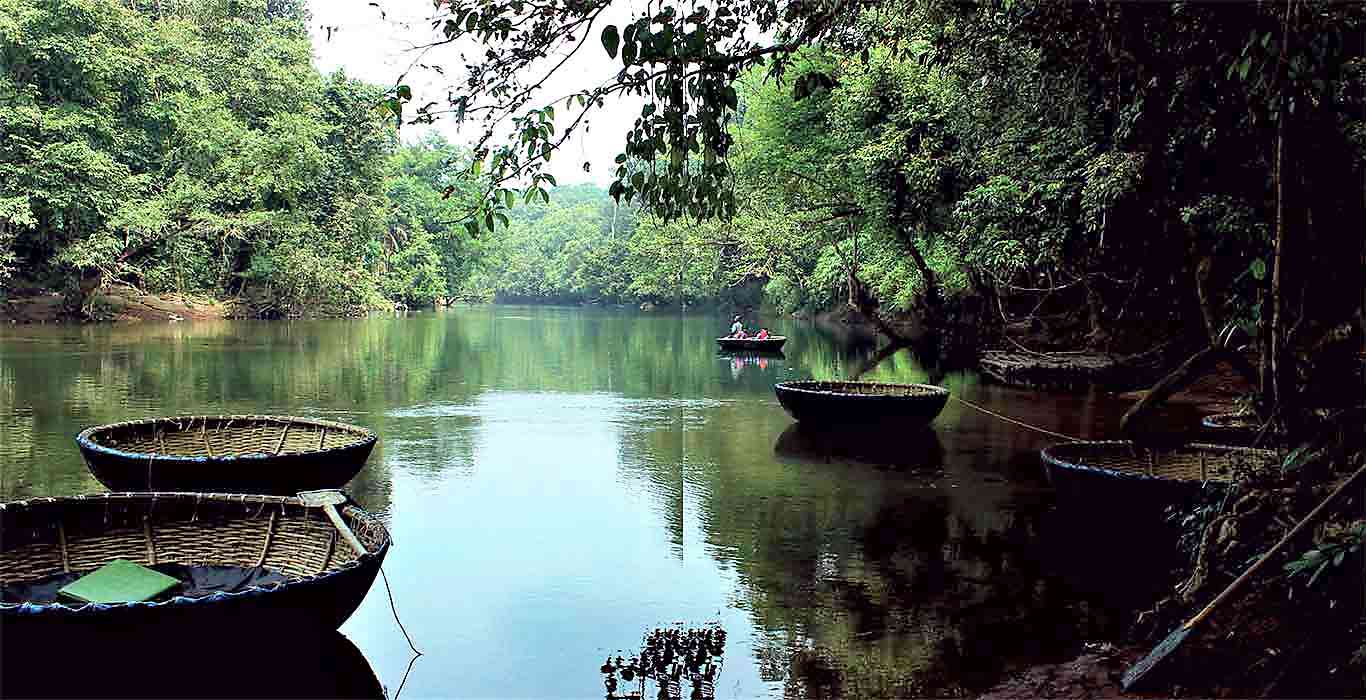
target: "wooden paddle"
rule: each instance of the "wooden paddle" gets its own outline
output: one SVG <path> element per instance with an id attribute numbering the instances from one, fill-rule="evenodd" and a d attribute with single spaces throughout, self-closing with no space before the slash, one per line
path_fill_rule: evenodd
<path id="1" fill-rule="evenodd" d="M 1128 669 L 1122 678 L 1122 688 L 1127 691 L 1140 684 L 1151 671 L 1178 648 L 1197 626 L 1219 605 L 1227 600 L 1240 588 L 1265 564 L 1311 523 L 1326 511 L 1329 505 L 1343 493 L 1366 472 L 1364 464 L 1302 519 L 1269 550 L 1265 553 L 1203 609 L 1174 631 L 1160 643 L 1144 658 Z"/>
<path id="2" fill-rule="evenodd" d="M 296 495 L 306 507 L 321 507 L 342 536 L 358 555 L 363 555 L 367 553 L 365 546 L 342 519 L 335 506 L 345 503 L 347 499 L 343 493 L 337 490 L 328 489 L 301 492 Z"/>

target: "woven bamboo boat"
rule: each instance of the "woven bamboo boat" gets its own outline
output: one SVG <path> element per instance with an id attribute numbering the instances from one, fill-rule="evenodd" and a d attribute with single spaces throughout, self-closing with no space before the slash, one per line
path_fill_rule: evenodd
<path id="1" fill-rule="evenodd" d="M 358 474 L 377 442 L 377 435 L 368 429 L 342 423 L 283 416 L 228 415 L 224 416 L 181 416 L 117 423 L 85 429 L 77 437 L 78 446 L 93 476 L 113 491 L 200 491 L 291 495 L 308 490 L 340 488 Z"/>
<path id="2" fill-rule="evenodd" d="M 1158 511 L 1196 495 L 1205 485 L 1220 486 L 1250 472 L 1280 466 L 1280 457 L 1275 451 L 1225 445 L 1193 444 L 1162 450 L 1141 447 L 1127 441 L 1095 441 L 1059 444 L 1042 450 L 1041 454 L 1050 482 L 1066 498 L 1080 497 L 1082 503 L 1102 510 L 1133 508 Z"/>
<path id="3" fill-rule="evenodd" d="M 0 625 L 9 648 L 66 648 L 75 644 L 184 643 L 197 640 L 284 634 L 287 639 L 303 633 L 335 630 L 351 615 L 365 597 L 391 544 L 389 534 L 379 520 L 348 501 L 337 509 L 367 552 L 359 555 L 340 534 L 322 509 L 307 507 L 297 498 L 239 494 L 155 493 L 108 493 L 83 496 L 31 500 L 0 504 L 0 592 Z M 120 558 L 146 566 L 169 565 L 230 567 L 269 573 L 274 582 L 202 594 L 177 595 L 156 601 L 103 604 L 66 603 L 64 598 L 35 599 L 32 591 L 51 581 L 87 573 Z"/>
<path id="4" fill-rule="evenodd" d="M 727 351 L 747 351 L 770 352 L 780 352 L 787 339 L 785 336 L 771 336 L 767 339 L 722 337 L 716 339 L 720 349 Z"/>
<path id="5" fill-rule="evenodd" d="M 833 425 L 866 424 L 889 421 L 927 425 L 941 412 L 949 396 L 949 391 L 941 387 L 921 384 L 897 384 L 850 381 L 793 381 L 776 384 L 774 388 L 779 402 L 794 419 L 804 422 Z"/>

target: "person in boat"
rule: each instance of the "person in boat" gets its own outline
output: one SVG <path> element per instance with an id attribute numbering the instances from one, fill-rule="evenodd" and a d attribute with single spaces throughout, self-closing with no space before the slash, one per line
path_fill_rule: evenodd
<path id="1" fill-rule="evenodd" d="M 765 328 L 761 328 L 759 332 L 756 336 L 756 339 L 761 340 L 767 340 L 770 336 L 769 331 Z"/>
<path id="2" fill-rule="evenodd" d="M 743 325 L 741 321 L 741 316 L 736 315 L 733 320 L 730 330 L 730 337 L 737 338 L 741 338 L 745 337 L 744 334 Z"/>

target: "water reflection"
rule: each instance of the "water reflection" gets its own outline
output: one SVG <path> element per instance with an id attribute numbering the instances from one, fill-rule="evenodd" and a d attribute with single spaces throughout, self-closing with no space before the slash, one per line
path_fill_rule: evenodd
<path id="1" fill-rule="evenodd" d="M 21 659 L 10 659 L 8 650 L 4 676 L 0 679 L 0 693 L 7 697 L 187 698 L 387 698 L 386 692 L 365 657 L 353 642 L 338 632 L 313 637 L 282 630 L 260 630 L 259 637 L 227 641 L 215 637 L 212 630 L 204 630 L 204 640 L 180 640 L 156 649 L 32 650 Z"/>
<path id="2" fill-rule="evenodd" d="M 1064 434 L 1101 438 L 1125 406 L 1101 396 L 1046 395 L 983 386 L 972 373 L 939 374 L 900 352 L 869 368 L 874 349 L 843 347 L 809 324 L 778 320 L 772 330 L 789 337 L 784 356 L 717 357 L 714 342 L 726 319 L 568 309 L 493 307 L 348 321 L 196 324 L 0 329 L 0 495 L 6 499 L 96 491 L 71 438 L 84 425 L 155 415 L 208 412 L 286 413 L 359 423 L 379 431 L 381 442 L 349 491 L 390 525 L 397 544 L 385 565 L 406 625 L 426 655 L 404 691 L 405 697 L 500 696 L 553 697 L 600 695 L 602 659 L 649 627 L 717 622 L 727 630 L 724 671 L 716 682 L 718 696 L 947 694 L 979 686 L 1008 665 L 1065 653 L 1079 641 L 1101 635 L 1119 618 L 1107 589 L 1089 584 L 1064 529 L 1052 526 L 1050 494 L 1040 481 L 1036 451 L 1050 440 L 950 402 L 928 432 L 833 435 L 796 426 L 776 403 L 771 385 L 786 379 L 861 377 L 872 381 L 939 382 L 979 405 Z M 401 679 L 410 659 L 382 589 L 377 589 L 345 627 L 384 679 Z"/>
<path id="3" fill-rule="evenodd" d="M 783 368 L 786 357 L 782 352 L 737 352 L 735 353 L 719 353 L 717 358 L 728 363 L 730 367 L 732 380 L 738 380 L 746 368 L 752 368 L 763 374 L 772 367 L 775 371 Z"/>
<path id="4" fill-rule="evenodd" d="M 808 460 L 829 464 L 836 460 L 852 461 L 884 468 L 924 473 L 940 471 L 944 465 L 944 450 L 937 434 L 932 427 L 916 425 L 903 431 L 889 430 L 884 426 L 874 429 L 852 426 L 819 427 L 794 422 L 778 438 L 774 445 L 774 452 L 786 458 Z"/>

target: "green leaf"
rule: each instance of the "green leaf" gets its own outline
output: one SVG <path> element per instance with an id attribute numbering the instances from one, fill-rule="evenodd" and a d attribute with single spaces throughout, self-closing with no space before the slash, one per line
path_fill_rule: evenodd
<path id="1" fill-rule="evenodd" d="M 411 87 L 405 84 L 396 86 L 396 93 L 399 98 L 405 100 L 412 100 L 412 94 Z"/>
<path id="2" fill-rule="evenodd" d="M 614 59 L 616 58 L 618 49 L 620 42 L 620 36 L 616 25 L 607 25 L 604 29 L 601 35 L 601 40 L 603 45 L 609 56 Z"/>
<path id="3" fill-rule="evenodd" d="M 1267 266 L 1266 261 L 1262 258 L 1257 258 L 1252 261 L 1248 269 L 1250 273 L 1256 280 L 1261 281 L 1266 278 L 1267 270 Z"/>

